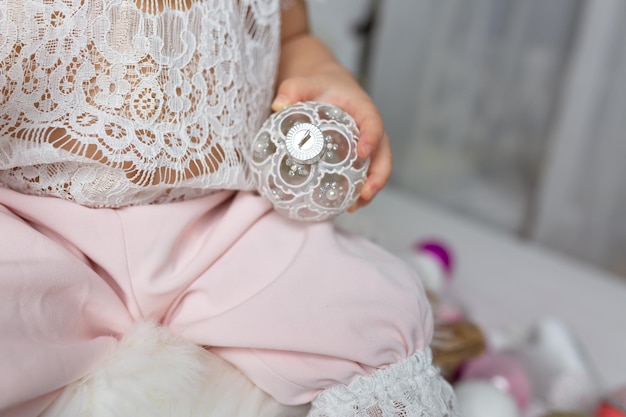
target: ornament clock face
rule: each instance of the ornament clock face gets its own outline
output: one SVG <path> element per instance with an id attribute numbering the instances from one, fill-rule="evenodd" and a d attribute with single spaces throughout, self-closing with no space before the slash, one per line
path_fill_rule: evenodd
<path id="1" fill-rule="evenodd" d="M 310 164 L 319 160 L 324 152 L 325 148 L 324 136 L 321 130 L 316 126 L 310 123 L 298 123 L 291 128 L 288 133 L 285 140 L 285 144 L 287 152 L 294 160 L 300 163 Z"/>

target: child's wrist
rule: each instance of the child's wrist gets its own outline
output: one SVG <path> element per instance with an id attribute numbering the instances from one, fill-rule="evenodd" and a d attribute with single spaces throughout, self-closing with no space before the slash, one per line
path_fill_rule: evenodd
<path id="1" fill-rule="evenodd" d="M 278 81 L 297 76 L 305 76 L 320 73 L 323 68 L 326 71 L 332 68 L 338 71 L 343 69 L 334 56 L 322 42 L 312 35 L 308 33 L 304 33 L 291 38 L 282 43 L 281 51 L 280 66 Z"/>

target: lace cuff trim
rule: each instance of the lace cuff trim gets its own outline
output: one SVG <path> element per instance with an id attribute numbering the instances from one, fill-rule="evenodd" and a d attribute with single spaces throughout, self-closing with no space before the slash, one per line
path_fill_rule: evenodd
<path id="1" fill-rule="evenodd" d="M 307 417 L 395 417 L 400 415 L 404 417 L 461 417 L 452 387 L 440 376 L 437 368 L 432 365 L 432 352 L 426 349 L 384 369 L 378 371 L 369 376 L 358 377 L 348 385 L 341 385 L 325 390 L 317 396 Z"/>

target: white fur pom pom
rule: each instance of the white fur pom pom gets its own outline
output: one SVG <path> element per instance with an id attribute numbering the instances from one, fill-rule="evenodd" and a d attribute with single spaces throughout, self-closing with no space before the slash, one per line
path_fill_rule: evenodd
<path id="1" fill-rule="evenodd" d="M 207 350 L 174 336 L 165 329 L 143 322 L 120 341 L 118 345 L 94 372 L 67 387 L 41 417 L 286 417 L 299 417 L 307 415 L 308 407 L 289 407 L 281 405 L 253 384 L 235 368 Z"/>

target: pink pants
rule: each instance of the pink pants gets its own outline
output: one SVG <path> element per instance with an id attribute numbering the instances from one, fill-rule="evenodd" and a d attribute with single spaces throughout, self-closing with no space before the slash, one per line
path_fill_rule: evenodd
<path id="1" fill-rule="evenodd" d="M 336 231 L 330 223 L 309 224 L 289 221 L 274 213 L 265 201 L 250 193 L 220 192 L 211 196 L 178 203 L 111 209 L 92 209 L 59 199 L 24 195 L 0 187 L 0 415 L 36 415 L 53 400 L 61 388 L 92 371 L 122 335 L 138 320 L 154 320 L 186 339 L 204 345 L 243 371 L 253 382 L 284 404 L 299 404 L 311 401 L 320 391 L 393 364 L 430 344 L 432 329 L 430 308 L 418 279 L 404 264 L 365 240 Z"/>

